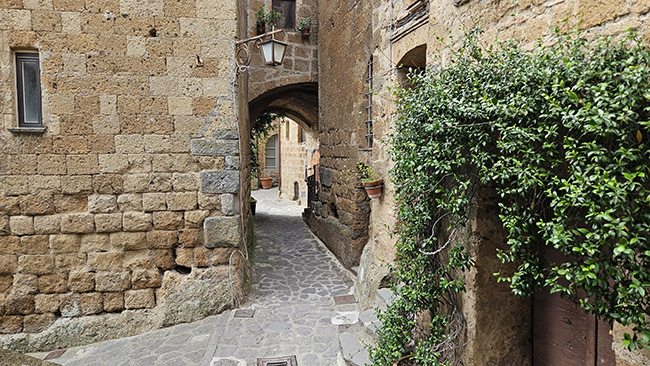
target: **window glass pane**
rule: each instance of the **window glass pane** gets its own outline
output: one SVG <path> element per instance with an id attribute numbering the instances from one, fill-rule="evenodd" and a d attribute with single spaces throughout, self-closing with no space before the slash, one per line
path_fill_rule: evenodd
<path id="1" fill-rule="evenodd" d="M 272 171 L 276 170 L 275 169 L 275 157 L 272 157 L 266 156 L 265 167 L 266 165 L 267 170 Z"/>
<path id="2" fill-rule="evenodd" d="M 265 152 L 265 166 L 267 171 L 277 171 L 277 135 L 273 135 L 267 140 Z"/>
<path id="3" fill-rule="evenodd" d="M 275 28 L 289 29 L 293 29 L 295 26 L 295 0 L 272 0 L 272 6 L 273 10 L 280 12 L 281 16 Z"/>
<path id="4" fill-rule="evenodd" d="M 38 62 L 34 61 L 24 61 L 22 63 L 23 95 L 23 108 L 25 123 L 32 124 L 39 124 L 40 104 L 39 75 L 38 66 Z"/>

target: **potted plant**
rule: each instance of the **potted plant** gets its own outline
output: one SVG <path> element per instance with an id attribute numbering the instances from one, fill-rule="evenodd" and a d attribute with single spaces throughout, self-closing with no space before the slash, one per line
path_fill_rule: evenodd
<path id="1" fill-rule="evenodd" d="M 305 18 L 304 18 L 300 20 L 298 24 L 299 24 L 296 30 L 302 32 L 302 36 L 305 37 L 309 37 L 311 28 L 315 28 L 317 26 L 317 22 L 310 17 L 312 16 Z"/>
<path id="2" fill-rule="evenodd" d="M 272 30 L 281 16 L 280 12 L 273 10 L 268 11 L 270 12 L 265 12 L 264 4 L 262 4 L 259 9 L 259 10 L 255 12 L 256 22 L 256 31 L 257 35 L 261 35 L 267 32 L 267 26 Z"/>
<path id="3" fill-rule="evenodd" d="M 361 181 L 368 195 L 371 199 L 380 197 L 382 192 L 383 184 L 383 179 L 379 178 L 374 171 L 372 167 L 362 162 L 357 162 L 357 170 L 360 176 Z"/>
<path id="4" fill-rule="evenodd" d="M 263 189 L 268 189 L 272 187 L 273 180 L 272 177 L 264 176 L 266 177 L 263 177 L 259 178 L 262 188 Z"/>
<path id="5" fill-rule="evenodd" d="M 272 113 L 268 112 L 263 112 L 255 121 L 251 127 L 250 136 L 250 145 L 251 153 L 250 160 L 251 172 L 251 183 L 257 178 L 262 184 L 263 175 L 259 160 L 260 145 L 268 135 L 276 124 L 276 121 L 284 116 L 283 114 Z M 257 184 L 255 183 L 253 189 L 257 189 Z"/>
<path id="6" fill-rule="evenodd" d="M 270 27 L 269 31 L 274 29 L 274 27 L 277 23 L 278 21 L 281 17 L 281 13 L 277 11 L 273 10 L 270 10 L 266 15 L 266 21 L 267 23 Z"/>

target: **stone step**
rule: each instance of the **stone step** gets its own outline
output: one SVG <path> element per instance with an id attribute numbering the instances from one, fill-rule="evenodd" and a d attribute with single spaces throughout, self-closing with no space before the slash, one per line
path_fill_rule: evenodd
<path id="1" fill-rule="evenodd" d="M 365 333 L 369 335 L 374 338 L 377 336 L 377 330 L 382 324 L 380 320 L 378 319 L 377 314 L 374 309 L 369 309 L 359 314 L 359 321 Z"/>
<path id="2" fill-rule="evenodd" d="M 377 335 L 377 329 L 381 326 L 381 322 L 377 316 L 377 309 L 385 311 L 393 298 L 393 292 L 387 288 L 377 290 L 375 302 L 375 308 L 366 310 L 358 314 L 358 321 L 347 322 L 352 325 L 343 333 L 339 337 L 339 344 L 340 350 L 338 360 L 338 366 L 359 366 L 370 365 L 369 352 L 365 345 L 370 345 L 374 344 L 374 339 Z M 338 314 L 340 316 L 345 314 Z"/>
<path id="3" fill-rule="evenodd" d="M 340 334 L 339 339 L 340 354 L 348 366 L 362 366 L 371 364 L 368 351 L 362 340 L 364 338 L 355 332 L 345 332 Z"/>
<path id="4" fill-rule="evenodd" d="M 381 310 L 381 311 L 385 311 L 387 308 L 387 306 L 391 304 L 393 300 L 393 291 L 389 288 L 382 288 L 377 290 L 375 300 L 375 307 Z"/>

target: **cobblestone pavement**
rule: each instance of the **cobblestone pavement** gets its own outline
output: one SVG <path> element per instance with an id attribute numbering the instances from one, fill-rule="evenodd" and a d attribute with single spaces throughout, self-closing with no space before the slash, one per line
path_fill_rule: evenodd
<path id="1" fill-rule="evenodd" d="M 258 358 L 290 356 L 295 355 L 300 366 L 337 366 L 339 325 L 356 321 L 353 304 L 336 305 L 332 296 L 352 294 L 353 277 L 309 231 L 300 216 L 303 208 L 277 198 L 277 189 L 252 192 L 258 201 L 255 222 L 257 245 L 253 261 L 255 265 L 254 288 L 241 309 L 254 310 L 253 318 L 235 318 L 233 310 L 192 323 L 149 332 L 137 336 L 69 349 L 61 357 L 51 360 L 62 365 L 105 366 L 140 365 L 255 366 Z M 42 358 L 47 354 L 37 354 Z"/>

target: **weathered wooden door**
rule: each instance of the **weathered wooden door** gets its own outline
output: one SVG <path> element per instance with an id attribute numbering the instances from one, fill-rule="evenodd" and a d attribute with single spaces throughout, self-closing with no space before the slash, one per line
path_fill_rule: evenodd
<path id="1" fill-rule="evenodd" d="M 616 362 L 612 347 L 611 327 L 606 323 L 598 320 L 593 316 L 588 314 L 573 301 L 561 298 L 559 294 L 550 294 L 548 289 L 535 294 L 533 298 L 533 366 L 614 366 Z M 546 253 L 546 257 L 550 262 L 557 263 L 563 260 L 562 254 L 554 250 Z"/>

